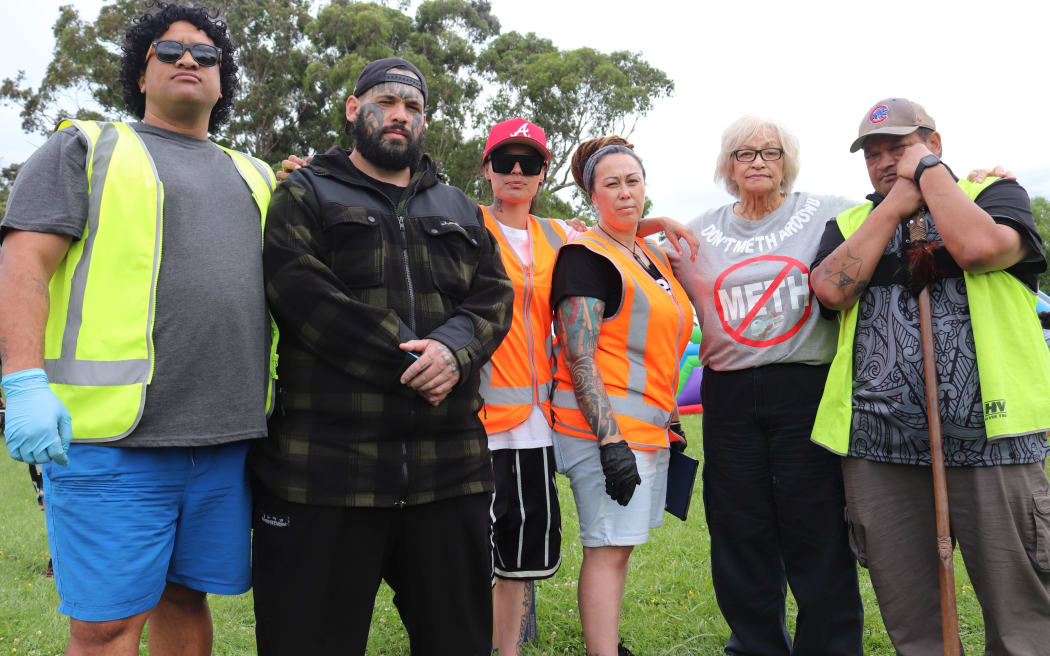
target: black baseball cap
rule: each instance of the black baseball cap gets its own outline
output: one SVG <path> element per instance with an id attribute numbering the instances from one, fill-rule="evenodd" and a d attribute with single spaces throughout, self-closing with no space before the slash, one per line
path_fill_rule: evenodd
<path id="1" fill-rule="evenodd" d="M 409 85 L 420 90 L 423 96 L 424 105 L 426 104 L 428 92 L 427 83 L 424 76 L 416 66 L 404 59 L 397 57 L 390 57 L 373 61 L 364 68 L 357 80 L 353 94 L 356 97 L 360 98 L 363 93 L 374 86 L 383 82 L 395 82 Z M 388 72 L 392 69 L 403 69 L 408 70 L 415 74 L 418 80 L 406 75 Z"/>

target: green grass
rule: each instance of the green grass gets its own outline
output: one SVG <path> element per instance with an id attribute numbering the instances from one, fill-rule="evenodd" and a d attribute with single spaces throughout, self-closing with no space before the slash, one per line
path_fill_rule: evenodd
<path id="1" fill-rule="evenodd" d="M 688 523 L 666 515 L 665 526 L 652 532 L 650 542 L 634 550 L 622 613 L 621 634 L 639 656 L 720 654 L 729 633 L 716 605 L 710 579 L 709 545 L 698 481 Z M 62 653 L 68 634 L 68 620 L 57 613 L 58 598 L 52 581 L 44 576 L 48 554 L 43 512 L 38 511 L 25 464 L 13 462 L 4 453 L 0 460 L 0 628 L 0 654 L 49 656 Z M 555 577 L 537 584 L 538 641 L 527 645 L 524 653 L 529 656 L 584 653 L 576 600 L 576 586 L 581 556 L 575 507 L 567 481 L 559 476 L 563 515 L 563 565 Z M 251 593 L 235 597 L 210 597 L 215 626 L 215 654 L 232 655 L 255 654 Z M 384 584 L 376 601 L 368 655 L 408 655 L 407 637 L 392 602 L 392 592 Z M 983 621 L 967 575 L 957 552 L 955 566 L 961 630 L 965 649 L 972 654 L 983 652 Z M 861 585 L 865 606 L 865 655 L 888 655 L 894 654 L 881 620 L 866 570 L 861 569 Z M 689 416 L 683 422 L 689 435 L 696 436 L 690 451 L 695 457 L 701 453 L 699 416 Z M 789 599 L 789 628 L 793 629 L 794 603 Z M 319 565 L 317 575 L 324 577 L 323 566 Z"/>

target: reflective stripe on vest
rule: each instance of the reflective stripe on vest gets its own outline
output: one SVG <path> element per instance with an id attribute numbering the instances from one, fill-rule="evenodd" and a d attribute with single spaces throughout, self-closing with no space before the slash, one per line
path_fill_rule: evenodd
<path id="1" fill-rule="evenodd" d="M 1005 408 L 1010 398 L 1009 411 L 990 416 L 985 412 L 986 437 L 990 440 L 1048 430 L 1050 426 L 1050 407 L 1044 401 L 1050 393 L 1050 354 L 1045 347 L 1035 312 L 1035 297 L 1020 281 L 1004 270 L 978 274 L 964 273 L 982 401 L 1000 400 Z M 810 440 L 840 455 L 848 455 L 853 411 L 853 354 L 859 302 L 850 307 L 840 313 L 840 328 L 836 353 L 831 364 Z M 835 219 L 844 239 L 848 239 L 871 214 L 874 205 L 870 202 L 841 212 Z M 980 184 L 961 179 L 958 184 L 972 201 L 998 178 L 987 178 Z M 1032 321 L 1020 320 L 1027 315 L 1032 316 Z"/>
<path id="2" fill-rule="evenodd" d="M 164 191 L 151 156 L 137 133 L 128 124 L 65 120 L 57 129 L 73 126 L 87 137 L 88 214 L 84 232 L 70 247 L 50 280 L 51 305 L 44 337 L 45 367 L 53 390 L 72 413 L 74 441 L 108 441 L 121 439 L 132 432 L 141 418 L 147 387 L 152 379 L 154 362 L 153 329 L 156 287 L 162 251 Z M 275 178 L 263 174 L 254 158 L 226 150 L 251 189 L 263 219 Z"/>
<path id="3" fill-rule="evenodd" d="M 531 265 L 525 265 L 505 238 L 499 225 L 486 209 L 482 207 L 485 224 L 499 244 L 504 267 L 514 286 L 513 319 L 510 331 L 490 360 L 482 367 L 479 393 L 486 405 L 478 412 L 487 432 L 494 433 L 508 430 L 524 422 L 532 411 L 532 406 L 540 406 L 549 422 L 550 397 L 553 386 L 551 368 L 552 346 L 551 326 L 552 314 L 549 301 L 551 278 L 558 250 L 567 238 L 565 232 L 551 220 L 529 216 L 527 220 Z"/>
<path id="4" fill-rule="evenodd" d="M 621 433 L 632 448 L 643 449 L 665 448 L 669 445 L 667 430 L 675 405 L 678 363 L 691 334 L 692 309 L 684 290 L 674 277 L 665 254 L 640 239 L 636 242 L 642 247 L 672 287 L 671 296 L 631 260 L 599 235 L 590 232 L 575 242 L 610 260 L 621 276 L 622 286 L 621 302 L 615 313 L 603 319 L 594 358 L 602 377 L 607 395 Z M 556 387 L 552 401 L 556 430 L 569 436 L 596 439 L 578 405 L 562 348 L 555 370 Z"/>

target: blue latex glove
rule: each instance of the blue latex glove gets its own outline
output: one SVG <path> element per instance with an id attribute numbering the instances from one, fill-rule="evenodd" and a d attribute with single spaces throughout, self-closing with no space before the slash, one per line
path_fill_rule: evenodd
<path id="1" fill-rule="evenodd" d="M 72 439 L 72 428 L 71 417 L 64 405 L 51 391 L 46 374 L 42 369 L 28 369 L 3 376 L 0 381 L 5 393 L 7 405 L 5 435 L 8 449 L 12 458 L 29 464 L 43 464 L 49 461 L 62 465 L 68 465 L 67 453 Z"/>

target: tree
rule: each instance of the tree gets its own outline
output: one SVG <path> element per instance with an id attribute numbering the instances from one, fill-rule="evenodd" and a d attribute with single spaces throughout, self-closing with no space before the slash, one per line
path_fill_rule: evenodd
<path id="1" fill-rule="evenodd" d="M 1032 209 L 1037 229 L 1042 239 L 1045 246 L 1050 246 L 1050 200 L 1042 197 L 1036 197 L 1032 199 Z M 1039 278 L 1039 287 L 1042 291 L 1050 293 L 1050 270 L 1041 274 Z"/>
<path id="2" fill-rule="evenodd" d="M 488 125 L 521 114 L 545 127 L 554 156 L 542 200 L 549 214 L 566 216 L 574 213 L 571 204 L 551 194 L 570 185 L 567 163 L 576 144 L 585 138 L 615 131 L 628 134 L 639 117 L 650 110 L 654 100 L 672 94 L 674 83 L 638 55 L 626 52 L 604 54 L 589 48 L 564 51 L 534 34 L 500 33 L 501 28 L 488 0 L 425 0 L 411 17 L 398 7 L 375 3 L 334 0 L 318 5 L 310 0 L 211 0 L 230 29 L 241 71 L 241 88 L 232 121 L 214 136 L 217 140 L 273 163 L 290 154 L 309 154 L 349 140 L 343 133 L 345 102 L 363 65 L 376 58 L 398 55 L 411 60 L 426 74 L 429 86 L 427 148 L 451 183 L 480 199 L 489 196 L 480 174 L 480 158 Z M 104 6 L 94 22 L 83 21 L 72 6 L 63 6 L 53 27 L 56 42 L 53 58 L 38 89 L 27 87 L 23 73 L 0 82 L 0 102 L 21 107 L 22 130 L 47 135 L 64 115 L 88 119 L 128 119 L 116 81 L 124 29 L 148 8 L 148 0 L 116 0 Z"/>
<path id="3" fill-rule="evenodd" d="M 590 48 L 560 51 L 548 40 L 531 33 L 526 35 L 510 32 L 495 39 L 481 55 L 479 68 L 496 87 L 497 91 L 489 107 L 489 115 L 496 116 L 524 115 L 545 128 L 552 157 L 548 174 L 547 193 L 555 192 L 573 185 L 569 164 L 574 147 L 586 138 L 615 133 L 626 137 L 630 135 L 637 120 L 651 109 L 655 99 L 672 95 L 674 83 L 661 71 L 649 65 L 638 54 L 620 51 L 606 55 Z M 578 204 L 584 197 L 580 192 L 576 196 Z"/>
<path id="4" fill-rule="evenodd" d="M 0 170 L 0 218 L 6 213 L 6 205 L 10 192 L 11 186 L 22 164 L 12 164 Z"/>

